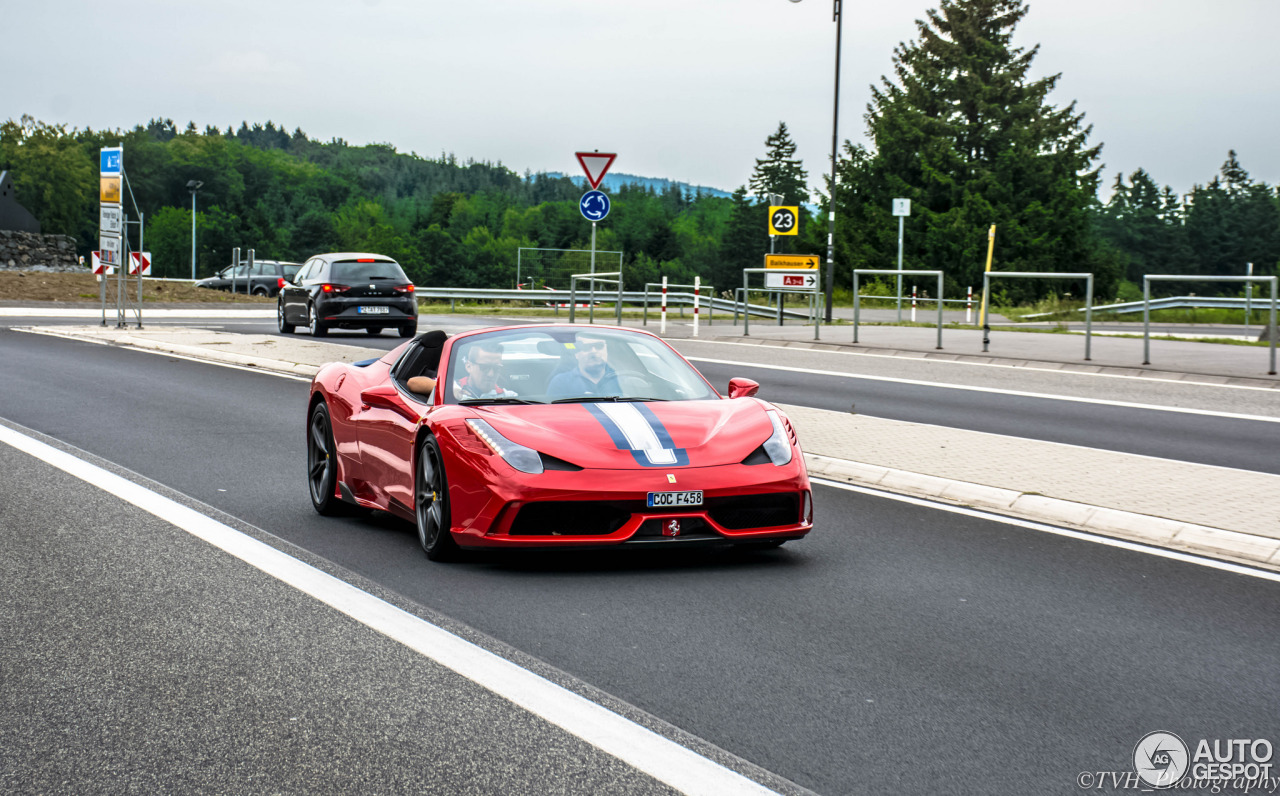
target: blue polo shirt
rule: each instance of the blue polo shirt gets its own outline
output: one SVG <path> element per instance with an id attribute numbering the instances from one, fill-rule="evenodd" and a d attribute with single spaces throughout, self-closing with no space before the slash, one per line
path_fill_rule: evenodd
<path id="1" fill-rule="evenodd" d="M 606 363 L 604 374 L 599 382 L 593 382 L 583 374 L 579 368 L 561 373 L 552 378 L 547 388 L 548 396 L 554 398 L 589 396 L 621 395 L 622 391 L 616 371 Z"/>

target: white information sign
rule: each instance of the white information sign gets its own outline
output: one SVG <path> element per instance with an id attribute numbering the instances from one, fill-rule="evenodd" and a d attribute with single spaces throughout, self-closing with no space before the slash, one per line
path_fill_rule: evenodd
<path id="1" fill-rule="evenodd" d="M 909 216 L 911 213 L 911 200 L 907 198 L 895 198 L 893 201 L 893 216 Z"/>
<path id="2" fill-rule="evenodd" d="M 770 288 L 779 288 L 791 290 L 801 290 L 812 291 L 816 290 L 819 281 L 814 270 L 803 273 L 790 273 L 782 272 L 765 274 L 765 287 Z"/>
<path id="3" fill-rule="evenodd" d="M 117 236 L 104 235 L 100 236 L 99 247 L 100 258 L 102 263 L 112 266 L 117 266 L 121 265 L 121 238 Z"/>
<path id="4" fill-rule="evenodd" d="M 122 208 L 118 205 L 104 204 L 100 206 L 100 234 L 121 235 L 123 228 L 123 213 Z"/>

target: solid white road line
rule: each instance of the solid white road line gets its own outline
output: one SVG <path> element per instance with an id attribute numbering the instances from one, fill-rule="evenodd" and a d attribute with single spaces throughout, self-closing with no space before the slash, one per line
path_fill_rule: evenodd
<path id="1" fill-rule="evenodd" d="M 702 357 L 686 356 L 690 362 L 701 362 L 761 369 L 913 385 L 1060 401 L 1065 401 L 1128 408 L 1172 412 L 1235 419 L 1280 423 L 1280 417 L 1231 413 L 1208 410 L 1107 400 L 1020 391 L 1001 388 L 983 387 L 892 377 L 875 376 L 848 372 L 801 368 Z M 1231 387 L 1231 385 L 1194 384 L 1199 387 Z M 1274 392 L 1268 388 L 1242 388 L 1263 390 Z M 1176 382 L 1183 385 L 1195 383 Z"/>
<path id="2" fill-rule="evenodd" d="M 224 524 L 146 488 L 0 424 L 0 440 L 164 520 L 435 661 L 671 787 L 688 794 L 770 794 L 775 792 L 638 724 L 509 661 Z"/>
<path id="3" fill-rule="evenodd" d="M 814 477 L 810 481 L 824 486 L 851 491 L 919 506 L 1054 534 L 1080 540 L 1166 558 L 1276 582 L 1280 582 L 1280 573 L 1255 568 L 1191 554 L 1055 526 L 984 511 L 857 485 Z"/>

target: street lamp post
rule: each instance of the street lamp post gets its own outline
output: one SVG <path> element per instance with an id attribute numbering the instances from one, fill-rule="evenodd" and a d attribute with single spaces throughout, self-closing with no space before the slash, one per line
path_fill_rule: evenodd
<path id="1" fill-rule="evenodd" d="M 203 181 L 193 180 L 189 180 L 187 185 L 192 197 L 192 244 L 191 267 L 192 280 L 196 280 L 196 195 L 198 191 L 203 185 Z"/>
<path id="2" fill-rule="evenodd" d="M 826 300 L 825 319 L 828 323 L 832 321 L 832 303 L 834 279 L 835 187 L 836 189 L 838 146 L 838 129 L 840 62 L 842 22 L 842 0 L 833 0 L 833 19 L 837 28 L 835 59 L 835 69 L 830 189 L 829 206 L 829 222 L 826 281 L 825 292 Z M 796 4 L 802 0 L 790 0 Z"/>

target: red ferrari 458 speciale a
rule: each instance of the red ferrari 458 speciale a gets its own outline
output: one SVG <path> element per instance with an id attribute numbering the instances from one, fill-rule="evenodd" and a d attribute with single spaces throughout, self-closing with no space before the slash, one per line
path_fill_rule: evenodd
<path id="1" fill-rule="evenodd" d="M 765 547 L 804 537 L 812 528 L 811 487 L 791 421 L 776 407 L 755 397 L 756 382 L 733 378 L 725 399 L 688 362 L 658 337 L 642 331 L 600 326 L 530 325 L 479 330 L 451 336 L 429 331 L 374 361 L 326 364 L 314 377 L 308 409 L 308 484 L 313 505 L 320 514 L 334 514 L 344 503 L 392 513 L 416 524 L 420 542 L 431 560 L 447 559 L 460 548 L 531 548 L 724 543 Z"/>

